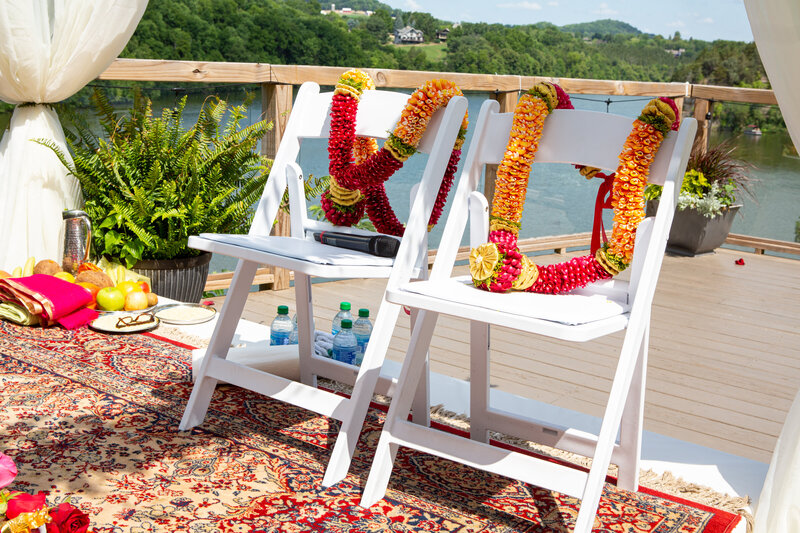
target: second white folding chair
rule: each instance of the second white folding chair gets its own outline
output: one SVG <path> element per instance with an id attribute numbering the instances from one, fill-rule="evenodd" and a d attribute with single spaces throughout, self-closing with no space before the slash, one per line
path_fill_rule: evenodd
<path id="1" fill-rule="evenodd" d="M 619 487 L 637 489 L 650 310 L 680 185 L 696 129 L 695 119 L 685 119 L 679 131 L 667 135 L 652 166 L 649 181 L 664 184 L 658 215 L 639 224 L 630 281 L 606 280 L 565 295 L 487 293 L 473 288 L 469 276 L 451 277 L 469 213 L 472 248 L 487 242 L 489 204 L 477 189 L 484 166 L 502 161 L 512 122 L 512 113 L 497 114 L 498 102 L 488 101 L 483 105 L 430 278 L 387 289 L 387 300 L 420 310 L 397 387 L 379 442 L 361 503 L 367 507 L 385 496 L 398 446 L 404 446 L 582 499 L 574 531 L 584 533 L 591 531 L 609 464 L 611 460 L 620 466 Z M 535 413 L 502 411 L 491 406 L 489 382 L 489 324 L 565 340 L 582 342 L 627 329 L 599 435 L 592 435 L 535 419 Z M 470 415 L 472 440 L 406 422 L 415 386 L 422 372 L 439 313 L 470 320 Z M 617 169 L 619 152 L 632 127 L 629 117 L 575 110 L 555 110 L 546 121 L 535 162 L 581 164 L 611 170 Z M 489 429 L 594 458 L 591 470 L 586 472 L 487 444 Z"/>
<path id="2" fill-rule="evenodd" d="M 394 259 L 328 246 L 315 241 L 311 233 L 332 230 L 352 233 L 375 234 L 309 219 L 307 215 L 302 172 L 297 162 L 302 139 L 327 138 L 330 127 L 329 112 L 333 93 L 320 93 L 317 83 L 305 83 L 300 88 L 252 226 L 248 235 L 205 234 L 189 238 L 192 247 L 237 258 L 238 263 L 215 330 L 203 360 L 180 426 L 184 430 L 202 424 L 218 382 L 233 384 L 341 421 L 341 427 L 322 484 L 328 486 L 344 478 L 347 473 L 357 441 L 401 307 L 383 300 L 375 318 L 374 329 L 361 366 L 357 368 L 314 354 L 314 319 L 311 277 L 334 278 L 388 278 L 388 286 L 393 287 L 427 273 L 427 224 L 467 107 L 466 98 L 453 96 L 446 108 L 435 113 L 417 149 L 429 155 L 397 255 Z M 237 324 L 242 314 L 257 268 L 261 263 L 293 270 L 298 322 L 301 382 L 296 382 L 236 363 L 226 359 Z M 396 123 L 408 99 L 407 94 L 375 90 L 362 95 L 357 114 L 357 135 L 385 139 Z M 269 236 L 287 185 L 290 199 L 291 237 Z M 347 398 L 315 387 L 317 375 L 354 385 L 351 397 Z M 427 420 L 427 390 L 422 391 L 417 422 Z"/>

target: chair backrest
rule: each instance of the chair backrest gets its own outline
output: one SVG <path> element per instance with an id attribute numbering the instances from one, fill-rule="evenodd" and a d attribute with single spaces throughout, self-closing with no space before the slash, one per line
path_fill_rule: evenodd
<path id="1" fill-rule="evenodd" d="M 499 113 L 499 102 L 488 100 L 482 106 L 440 245 L 431 275 L 432 280 L 450 276 L 470 212 L 471 220 L 471 247 L 487 241 L 489 208 L 484 199 L 480 209 L 469 208 L 470 199 L 481 195 L 475 192 L 486 164 L 498 164 L 503 158 L 511 129 L 513 113 Z M 633 123 L 631 118 L 606 113 L 578 110 L 554 110 L 546 121 L 534 163 L 563 163 L 588 165 L 611 171 L 617 170 L 618 158 Z M 686 166 L 697 127 L 696 119 L 684 118 L 678 132 L 670 132 L 663 142 L 651 167 L 648 182 L 663 185 L 664 189 L 655 220 L 646 220 L 639 225 L 630 282 L 626 289 L 629 293 L 629 301 L 633 302 L 643 274 L 648 269 L 658 274 L 675 208 L 682 178 Z M 645 256 L 658 256 L 657 264 L 644 265 Z M 535 169 L 531 179 L 531 186 L 535 187 Z M 481 213 L 476 221 L 475 212 Z"/>
<path id="2" fill-rule="evenodd" d="M 306 82 L 300 87 L 270 172 L 269 178 L 258 206 L 249 233 L 253 235 L 267 235 L 274 224 L 283 194 L 288 185 L 291 217 L 292 237 L 307 238 L 307 232 L 333 230 L 334 226 L 326 221 L 308 219 L 302 171 L 297 163 L 303 139 L 328 138 L 330 130 L 330 111 L 333 92 L 321 93 L 318 83 Z M 417 148 L 420 152 L 431 154 L 420 181 L 435 180 L 437 190 L 445 171 L 447 162 L 458 131 L 458 125 L 466 109 L 466 99 L 457 96 L 445 109 L 437 111 L 433 116 Z M 356 135 L 385 140 L 399 119 L 410 95 L 393 91 L 373 90 L 364 92 L 359 102 L 356 120 Z M 336 231 L 356 233 L 366 233 L 357 229 L 336 227 Z M 454 107 L 464 108 L 460 116 L 455 116 Z"/>

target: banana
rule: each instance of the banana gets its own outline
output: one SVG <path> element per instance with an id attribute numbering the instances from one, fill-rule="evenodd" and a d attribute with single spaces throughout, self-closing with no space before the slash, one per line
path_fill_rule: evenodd
<path id="1" fill-rule="evenodd" d="M 118 265 L 116 269 L 117 273 L 117 284 L 122 283 L 120 282 L 126 281 L 127 277 L 127 273 L 125 267 L 121 265 Z"/>
<path id="2" fill-rule="evenodd" d="M 36 257 L 32 256 L 28 258 L 22 271 L 24 277 L 25 276 L 30 276 L 33 274 L 33 270 L 35 265 L 35 258 Z"/>
<path id="3" fill-rule="evenodd" d="M 22 277 L 22 267 L 18 266 L 13 270 L 12 275 L 12 277 L 15 278 Z"/>

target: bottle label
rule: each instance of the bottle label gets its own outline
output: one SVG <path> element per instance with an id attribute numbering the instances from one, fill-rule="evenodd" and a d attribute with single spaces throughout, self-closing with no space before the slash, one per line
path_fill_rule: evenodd
<path id="1" fill-rule="evenodd" d="M 290 335 L 288 332 L 272 331 L 270 337 L 270 345 L 286 345 L 290 344 Z"/>
<path id="2" fill-rule="evenodd" d="M 356 357 L 358 352 L 357 346 L 349 347 L 341 347 L 335 346 L 333 349 L 333 358 L 338 361 L 348 364 L 355 364 Z"/>
<path id="3" fill-rule="evenodd" d="M 355 335 L 356 339 L 359 350 L 362 354 L 365 353 L 366 347 L 368 343 L 369 339 L 369 336 L 367 336 Z"/>

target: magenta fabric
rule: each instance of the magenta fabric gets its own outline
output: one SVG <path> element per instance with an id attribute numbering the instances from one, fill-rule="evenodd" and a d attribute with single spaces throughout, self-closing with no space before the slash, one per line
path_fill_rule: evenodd
<path id="1" fill-rule="evenodd" d="M 49 326 L 58 323 L 69 329 L 73 329 L 89 323 L 99 316 L 97 312 L 85 307 L 93 301 L 92 293 L 79 285 L 49 275 L 39 274 L 25 277 L 0 279 L 0 299 L 14 302 L 23 306 L 31 313 L 40 317 L 40 321 L 43 326 Z"/>

